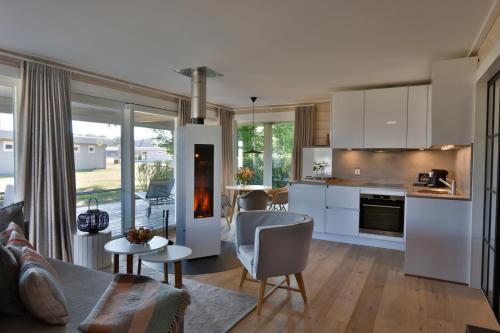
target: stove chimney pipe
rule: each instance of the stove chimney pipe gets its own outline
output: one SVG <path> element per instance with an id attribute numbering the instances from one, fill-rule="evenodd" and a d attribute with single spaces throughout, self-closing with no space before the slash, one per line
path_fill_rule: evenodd
<path id="1" fill-rule="evenodd" d="M 191 72 L 191 122 L 194 124 L 203 124 L 206 117 L 206 89 L 207 67 L 199 67 L 197 68 L 193 68 Z"/>

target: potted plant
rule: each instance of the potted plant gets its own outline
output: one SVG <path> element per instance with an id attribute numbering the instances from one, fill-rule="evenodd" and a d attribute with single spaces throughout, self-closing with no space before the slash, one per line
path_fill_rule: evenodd
<path id="1" fill-rule="evenodd" d="M 313 165 L 313 172 L 315 177 L 320 177 L 320 178 L 324 177 L 324 172 L 325 168 L 329 165 L 328 162 L 324 161 L 320 162 L 314 162 Z"/>
<path id="2" fill-rule="evenodd" d="M 236 178 L 237 180 L 240 185 L 247 185 L 249 181 L 253 175 L 253 170 L 247 167 L 240 167 L 236 175 Z"/>

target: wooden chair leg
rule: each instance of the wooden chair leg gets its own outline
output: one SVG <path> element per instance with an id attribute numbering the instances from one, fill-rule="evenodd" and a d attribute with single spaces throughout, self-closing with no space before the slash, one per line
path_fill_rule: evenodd
<path id="1" fill-rule="evenodd" d="M 141 271 L 142 261 L 140 257 L 138 260 L 137 274 L 140 275 L 141 275 Z"/>
<path id="2" fill-rule="evenodd" d="M 285 278 L 286 280 L 287 286 L 290 287 L 290 277 L 288 274 Z"/>
<path id="3" fill-rule="evenodd" d="M 307 302 L 307 298 L 305 288 L 303 277 L 301 271 L 300 273 L 296 273 L 295 276 L 298 286 L 302 295 L 304 303 L 305 302 Z"/>
<path id="4" fill-rule="evenodd" d="M 265 278 L 259 281 L 259 291 L 257 307 L 257 314 L 259 315 L 261 311 L 262 306 L 264 301 L 265 292 L 267 283 L 267 279 Z"/>
<path id="5" fill-rule="evenodd" d="M 242 273 L 240 281 L 240 287 L 242 287 L 246 278 L 248 272 L 247 271 L 245 267 L 243 267 Z"/>

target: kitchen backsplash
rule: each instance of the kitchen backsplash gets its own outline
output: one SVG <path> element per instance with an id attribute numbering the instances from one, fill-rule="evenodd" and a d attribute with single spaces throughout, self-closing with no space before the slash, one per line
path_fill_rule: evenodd
<path id="1" fill-rule="evenodd" d="M 373 151 L 351 150 L 333 150 L 333 176 L 338 178 L 349 179 L 354 179 L 373 182 L 402 183 L 415 182 L 419 172 L 427 172 L 434 168 L 437 169 L 445 169 L 449 171 L 449 177 L 456 178 L 458 189 L 463 192 L 468 192 L 470 185 L 471 163 L 471 147 L 463 147 L 458 149 L 445 151 L 441 150 L 426 150 L 422 151 L 416 150 L 388 151 L 379 152 Z M 354 169 L 360 168 L 362 173 L 358 176 L 354 176 Z"/>

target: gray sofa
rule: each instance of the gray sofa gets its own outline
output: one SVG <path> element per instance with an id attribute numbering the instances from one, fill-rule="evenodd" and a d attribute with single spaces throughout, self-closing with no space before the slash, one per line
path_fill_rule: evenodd
<path id="1" fill-rule="evenodd" d="M 114 276 L 108 273 L 91 270 L 87 268 L 52 259 L 48 259 L 58 273 L 62 281 L 65 295 L 69 306 L 70 321 L 64 326 L 54 326 L 46 324 L 26 313 L 22 316 L 6 316 L 0 315 L 0 331 L 5 332 L 58 332 L 78 332 L 78 325 L 85 319 L 99 299 Z M 182 327 L 179 327 L 178 332 L 182 332 Z M 182 319 L 178 321 L 182 324 Z"/>
<path id="2" fill-rule="evenodd" d="M 26 312 L 23 316 L 4 316 L 0 315 L 0 322 L 3 331 L 8 332 L 78 332 L 77 326 L 85 319 L 99 299 L 107 287 L 113 276 L 105 272 L 95 271 L 79 266 L 56 260 L 48 259 L 58 273 L 62 281 L 65 295 L 69 306 L 70 320 L 66 326 L 55 326 L 46 324 L 35 318 Z"/>

